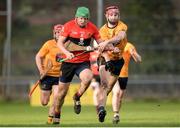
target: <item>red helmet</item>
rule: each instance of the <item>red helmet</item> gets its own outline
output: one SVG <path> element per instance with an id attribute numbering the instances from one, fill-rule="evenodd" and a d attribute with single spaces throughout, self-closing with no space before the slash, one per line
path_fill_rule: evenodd
<path id="1" fill-rule="evenodd" d="M 120 12 L 118 7 L 116 6 L 108 6 L 105 10 L 105 14 L 114 13 L 118 13 L 119 15 L 119 11 Z"/>
<path id="2" fill-rule="evenodd" d="M 58 24 L 54 26 L 53 30 L 54 34 L 56 32 L 60 32 L 62 30 L 63 26 L 64 25 Z"/>

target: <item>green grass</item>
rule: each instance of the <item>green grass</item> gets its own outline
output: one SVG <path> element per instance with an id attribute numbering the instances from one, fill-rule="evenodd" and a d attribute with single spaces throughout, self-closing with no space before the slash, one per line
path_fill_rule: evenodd
<path id="1" fill-rule="evenodd" d="M 70 127 L 74 126 L 75 127 L 81 126 L 88 127 L 86 126 L 102 127 L 106 126 L 107 127 L 120 127 L 118 126 L 131 127 L 131 126 L 140 127 L 138 126 L 145 127 L 154 126 L 161 127 L 180 126 L 180 102 L 157 101 L 137 101 L 133 102 L 128 101 L 130 102 L 124 102 L 123 105 L 121 112 L 121 121 L 120 123 L 116 125 L 112 124 L 112 118 L 113 114 L 110 106 L 107 107 L 107 112 L 108 112 L 104 123 L 99 123 L 96 115 L 95 108 L 94 106 L 82 106 L 82 110 L 81 114 L 78 115 L 74 114 L 72 106 L 64 106 L 62 112 L 61 122 L 60 126 Z M 47 117 L 47 115 L 48 107 L 31 107 L 28 103 L 16 102 L 12 103 L 0 102 L 0 126 L 33 126 L 44 126 L 48 127 L 48 126 L 52 127 L 51 125 L 47 125 L 45 124 Z"/>

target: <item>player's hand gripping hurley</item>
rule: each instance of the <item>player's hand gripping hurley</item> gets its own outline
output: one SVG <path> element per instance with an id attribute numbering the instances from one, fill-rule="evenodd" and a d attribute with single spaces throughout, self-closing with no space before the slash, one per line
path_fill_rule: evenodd
<path id="1" fill-rule="evenodd" d="M 48 60 L 47 63 L 47 65 L 44 72 L 40 77 L 40 78 L 32 87 L 32 88 L 29 93 L 29 97 L 31 97 L 31 96 L 37 87 L 40 83 L 41 80 L 45 77 L 47 73 L 52 67 L 53 66 L 51 60 Z"/>
<path id="2" fill-rule="evenodd" d="M 86 47 L 84 51 L 80 53 L 75 55 L 73 58 L 80 56 L 87 53 L 95 51 L 97 48 L 92 48 L 91 46 L 87 46 L 89 47 Z M 65 58 L 63 59 L 59 59 L 58 62 L 63 62 L 67 60 L 69 60 L 69 58 Z"/>

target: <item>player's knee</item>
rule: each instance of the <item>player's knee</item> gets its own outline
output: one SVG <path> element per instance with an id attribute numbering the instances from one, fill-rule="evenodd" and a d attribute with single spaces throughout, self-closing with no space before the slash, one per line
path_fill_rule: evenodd
<path id="1" fill-rule="evenodd" d="M 101 80 L 101 86 L 104 86 L 102 87 L 107 88 L 108 86 L 108 84 L 106 80 Z"/>
<path id="2" fill-rule="evenodd" d="M 120 92 L 118 91 L 113 91 L 113 95 L 116 97 L 119 97 L 120 96 Z"/>
<path id="3" fill-rule="evenodd" d="M 46 100 L 42 100 L 41 103 L 44 107 L 45 106 L 48 104 L 49 100 L 45 99 Z"/>
<path id="4" fill-rule="evenodd" d="M 82 83 L 86 84 L 90 84 L 91 81 L 93 77 L 92 75 L 87 75 L 89 76 L 85 76 L 81 79 Z"/>

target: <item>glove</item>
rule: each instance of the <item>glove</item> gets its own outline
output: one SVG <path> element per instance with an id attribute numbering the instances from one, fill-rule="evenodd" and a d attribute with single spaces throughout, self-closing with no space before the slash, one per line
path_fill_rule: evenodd
<path id="1" fill-rule="evenodd" d="M 62 59 L 60 54 L 57 54 L 56 57 L 56 62 L 61 62 L 59 61 L 63 59 L 63 57 Z"/>
<path id="2" fill-rule="evenodd" d="M 107 61 L 109 62 L 106 62 L 105 67 L 106 72 L 108 69 L 109 72 L 113 72 L 114 71 L 114 67 L 111 61 Z"/>

